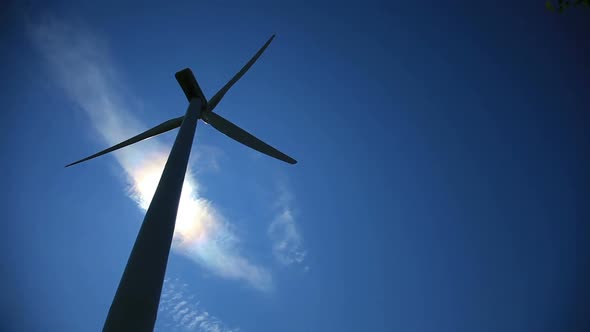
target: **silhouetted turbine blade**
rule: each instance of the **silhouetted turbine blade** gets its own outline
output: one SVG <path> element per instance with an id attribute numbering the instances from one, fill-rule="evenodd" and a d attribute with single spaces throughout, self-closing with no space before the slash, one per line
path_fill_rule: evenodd
<path id="1" fill-rule="evenodd" d="M 116 145 L 80 160 L 67 165 L 65 167 L 73 166 L 74 165 L 97 157 L 119 149 L 146 139 L 152 137 L 179 127 L 182 123 L 184 116 L 182 116 L 167 121 L 140 134 L 122 142 Z"/>
<path id="2" fill-rule="evenodd" d="M 227 136 L 243 144 L 260 152 L 283 161 L 292 164 L 296 164 L 297 161 L 260 140 L 219 115 L 212 112 L 202 114 L 203 120 Z"/>
<path id="3" fill-rule="evenodd" d="M 270 38 L 262 47 L 248 62 L 234 77 L 213 96 L 208 102 L 209 110 L 212 111 L 217 105 L 230 88 L 244 75 L 257 60 L 262 54 L 269 45 L 276 35 L 273 34 Z"/>

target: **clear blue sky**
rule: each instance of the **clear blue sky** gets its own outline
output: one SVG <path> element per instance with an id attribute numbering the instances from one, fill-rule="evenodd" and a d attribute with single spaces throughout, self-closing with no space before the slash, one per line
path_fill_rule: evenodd
<path id="1" fill-rule="evenodd" d="M 299 160 L 295 167 L 252 152 L 199 122 L 190 166 L 200 201 L 216 212 L 209 220 L 214 230 L 190 250 L 174 250 L 169 258 L 165 300 L 157 324 L 157 331 L 483 331 L 587 331 L 590 327 L 588 195 L 590 136 L 588 9 L 572 10 L 561 16 L 546 12 L 542 0 L 532 1 L 305 2 L 186 1 L 177 4 L 141 2 L 134 5 L 118 1 L 16 2 L 1 5 L 0 102 L 2 173 L 0 331 L 100 331 L 143 216 L 129 185 L 129 169 L 149 163 L 149 150 L 168 149 L 175 134 L 142 143 L 117 157 L 111 155 L 65 170 L 63 165 L 107 147 L 116 134 L 154 125 L 184 113 L 187 102 L 173 75 L 178 70 L 191 66 L 206 96 L 211 97 L 274 32 L 278 36 L 258 62 L 217 107 L 219 113 Z M 118 122 L 117 130 L 105 129 L 104 104 Z"/>

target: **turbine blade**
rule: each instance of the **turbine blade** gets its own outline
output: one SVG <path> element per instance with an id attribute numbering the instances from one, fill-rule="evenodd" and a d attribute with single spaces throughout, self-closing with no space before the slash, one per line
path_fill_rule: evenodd
<path id="1" fill-rule="evenodd" d="M 224 118 L 213 112 L 208 112 L 203 114 L 203 120 L 225 135 L 247 146 L 267 155 L 291 164 L 296 164 L 297 161 L 276 149 L 250 134 Z"/>
<path id="2" fill-rule="evenodd" d="M 262 47 L 246 64 L 237 74 L 216 93 L 208 102 L 209 110 L 212 111 L 217 105 L 230 88 L 244 75 L 257 60 L 262 54 L 269 45 L 276 35 L 273 34 L 270 38 Z"/>
<path id="3" fill-rule="evenodd" d="M 87 157 L 67 165 L 64 167 L 69 167 L 74 165 L 97 157 L 119 149 L 146 139 L 152 137 L 179 127 L 182 123 L 184 116 L 180 116 L 182 117 L 175 118 L 162 123 L 142 133 L 120 143 L 109 148 Z"/>

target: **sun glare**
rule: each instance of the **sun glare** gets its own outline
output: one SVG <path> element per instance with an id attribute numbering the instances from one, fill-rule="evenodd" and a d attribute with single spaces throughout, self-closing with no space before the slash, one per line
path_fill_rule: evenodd
<path id="1" fill-rule="evenodd" d="M 207 201 L 199 198 L 195 184 L 188 173 L 184 181 L 178 211 L 174 235 L 175 239 L 174 244 L 177 246 L 187 246 L 196 244 L 206 239 L 206 235 L 215 229 L 215 217 L 212 209 Z M 165 155 L 159 155 L 151 158 L 132 171 L 130 175 L 133 181 L 132 190 L 132 195 L 142 210 L 147 210 L 157 188 L 166 160 Z"/>

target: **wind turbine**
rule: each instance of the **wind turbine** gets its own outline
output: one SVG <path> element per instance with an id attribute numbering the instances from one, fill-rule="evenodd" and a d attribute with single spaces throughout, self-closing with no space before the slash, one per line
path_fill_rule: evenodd
<path id="1" fill-rule="evenodd" d="M 156 320 L 158 307 L 177 214 L 178 206 L 191 148 L 198 119 L 202 120 L 229 137 L 251 148 L 275 158 L 294 165 L 295 160 L 250 134 L 213 111 L 227 92 L 249 69 L 267 48 L 275 36 L 273 35 L 235 76 L 210 99 L 206 99 L 191 70 L 187 68 L 176 73 L 175 77 L 182 88 L 189 104 L 185 115 L 167 121 L 116 145 L 85 158 L 67 165 L 67 167 L 86 161 L 171 130 L 180 127 L 153 198 L 148 208 L 104 324 L 103 331 L 152 331 Z"/>

